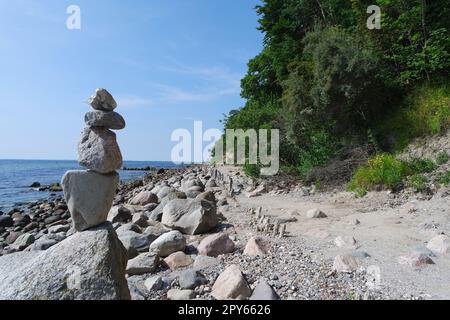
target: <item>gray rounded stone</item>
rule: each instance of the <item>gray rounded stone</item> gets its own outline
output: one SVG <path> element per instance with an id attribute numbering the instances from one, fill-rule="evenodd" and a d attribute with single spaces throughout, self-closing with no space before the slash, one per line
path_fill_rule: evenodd
<path id="1" fill-rule="evenodd" d="M 61 183 L 63 187 L 65 197 L 69 210 L 71 214 L 74 227 L 77 231 L 82 231 L 94 227 L 107 221 L 108 214 L 112 205 L 116 192 L 119 181 L 119 175 L 116 173 L 105 175 L 90 171 L 68 171 L 64 176 Z"/>
<path id="2" fill-rule="evenodd" d="M 167 257 L 173 253 L 180 251 L 184 251 L 186 246 L 186 240 L 184 236 L 178 231 L 172 231 L 162 235 L 153 242 L 150 246 L 150 252 L 153 252 L 157 254 L 161 257 Z"/>
<path id="3" fill-rule="evenodd" d="M 98 110 L 108 111 L 112 111 L 117 107 L 117 103 L 116 102 L 112 96 L 106 89 L 101 88 L 97 89 L 96 89 L 95 93 L 89 98 L 88 102 L 92 107 L 93 109 Z"/>
<path id="4" fill-rule="evenodd" d="M 268 283 L 263 279 L 258 282 L 250 298 L 250 300 L 257 300 L 261 301 L 274 300 L 279 300 L 280 298 L 278 295 Z"/>
<path id="5" fill-rule="evenodd" d="M 149 273 L 153 273 L 159 264 L 160 260 L 157 254 L 152 253 L 148 252 L 139 255 L 136 257 L 128 261 L 126 272 L 129 276 L 136 275 L 140 275 Z"/>
<path id="6" fill-rule="evenodd" d="M 112 111 L 108 112 L 97 110 L 86 113 L 85 118 L 85 122 L 87 126 L 94 127 L 103 127 L 114 130 L 120 130 L 125 128 L 126 124 L 124 119 L 121 115 L 117 113 Z"/>
<path id="7" fill-rule="evenodd" d="M 185 271 L 180 272 L 178 281 L 181 289 L 194 289 L 199 286 L 207 284 L 207 280 L 199 271 L 191 270 L 185 270 Z"/>
<path id="8" fill-rule="evenodd" d="M 216 205 L 212 202 L 204 200 L 176 199 L 169 202 L 163 209 L 162 222 L 166 227 L 178 230 L 185 234 L 194 235 L 206 233 L 216 227 L 220 221 L 216 211 Z"/>
<path id="9" fill-rule="evenodd" d="M 78 145 L 78 161 L 80 165 L 97 172 L 105 174 L 121 169 L 123 161 L 121 152 L 116 140 L 116 134 L 108 129 L 100 127 L 94 127 L 90 128 L 84 128 L 82 132 L 80 141 Z"/>

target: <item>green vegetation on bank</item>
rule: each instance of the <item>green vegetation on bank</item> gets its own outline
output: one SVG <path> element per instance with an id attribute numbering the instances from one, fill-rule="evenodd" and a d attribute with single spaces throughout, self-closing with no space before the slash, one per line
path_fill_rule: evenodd
<path id="1" fill-rule="evenodd" d="M 283 169 L 306 178 L 311 169 L 327 165 L 336 160 L 348 157 L 349 151 L 358 147 L 364 147 L 372 157 L 368 164 L 357 170 L 351 184 L 362 192 L 377 184 L 391 187 L 407 177 L 422 173 L 430 163 L 405 164 L 387 153 L 401 151 L 413 138 L 444 132 L 450 125 L 449 101 L 450 97 L 449 79 L 450 67 L 448 21 L 450 1 L 410 0 L 264 0 L 256 9 L 259 16 L 259 30 L 264 33 L 264 49 L 248 63 L 248 72 L 241 82 L 241 95 L 246 101 L 244 106 L 229 113 L 224 120 L 225 129 L 280 129 L 280 162 Z M 367 25 L 367 7 L 378 4 L 382 13 L 381 30 L 368 30 Z M 256 177 L 260 172 L 253 166 L 245 166 L 246 173 Z M 410 182 L 419 187 L 424 180 L 415 175 Z"/>

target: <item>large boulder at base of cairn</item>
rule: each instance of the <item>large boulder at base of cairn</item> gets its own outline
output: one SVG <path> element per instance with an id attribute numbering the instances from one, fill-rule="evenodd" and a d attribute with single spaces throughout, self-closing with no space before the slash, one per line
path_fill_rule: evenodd
<path id="1" fill-rule="evenodd" d="M 106 223 L 96 228 L 75 234 L 45 251 L 34 251 L 17 253 L 0 257 L 0 300 L 130 300 L 130 294 L 125 276 L 127 261 L 127 252 L 119 240 L 111 224 Z"/>
<path id="2" fill-rule="evenodd" d="M 119 177 L 118 173 L 102 174 L 90 171 L 68 171 L 64 176 L 61 183 L 62 184 L 67 204 L 72 216 L 74 227 L 77 231 L 83 231 L 101 224 L 106 221 L 115 196 L 117 187 L 119 183 Z"/>
<path id="3" fill-rule="evenodd" d="M 109 173 L 121 169 L 123 162 L 122 155 L 116 140 L 116 134 L 108 129 L 101 127 L 88 127 L 83 129 L 78 147 L 78 161 L 82 166 L 100 173 Z"/>
<path id="4" fill-rule="evenodd" d="M 93 109 L 97 110 L 108 111 L 112 111 L 117 107 L 117 103 L 116 102 L 110 93 L 105 89 L 99 88 L 100 89 L 96 89 L 95 93 L 89 98 L 88 102 L 92 107 Z"/>
<path id="5" fill-rule="evenodd" d="M 195 235 L 206 233 L 214 228 L 219 224 L 220 220 L 216 212 L 216 205 L 212 202 L 204 200 L 180 199 L 176 199 L 169 202 L 163 209 L 162 222 L 166 227 L 176 230 L 178 230 L 184 234 Z"/>

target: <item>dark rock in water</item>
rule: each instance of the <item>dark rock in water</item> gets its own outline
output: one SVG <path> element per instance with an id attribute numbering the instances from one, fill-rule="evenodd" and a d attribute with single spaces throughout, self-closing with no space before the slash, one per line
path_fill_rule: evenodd
<path id="1" fill-rule="evenodd" d="M 105 224 L 100 227 L 77 233 L 58 244 L 45 251 L 34 251 L 17 253 L 0 257 L 0 299 L 11 300 L 130 300 L 130 294 L 125 276 L 125 270 L 127 262 L 126 250 L 119 241 L 115 232 L 110 224 Z"/>
<path id="2" fill-rule="evenodd" d="M 42 185 L 38 182 L 34 182 L 29 186 L 32 188 L 37 188 L 41 186 Z"/>
<path id="3" fill-rule="evenodd" d="M 0 227 L 9 227 L 13 226 L 14 221 L 13 220 L 10 216 L 6 215 L 1 215 L 0 218 Z"/>
<path id="4" fill-rule="evenodd" d="M 8 215 L 11 216 L 15 213 L 19 213 L 22 211 L 18 208 L 14 208 L 8 212 Z"/>
<path id="5" fill-rule="evenodd" d="M 54 184 L 50 185 L 48 190 L 51 192 L 61 192 L 63 191 L 61 185 L 58 183 L 52 183 Z"/>
<path id="6" fill-rule="evenodd" d="M 114 130 L 120 130 L 124 128 L 126 124 L 124 118 L 119 114 L 115 112 L 92 111 L 85 114 L 85 121 L 88 126 L 93 127 L 103 127 Z"/>

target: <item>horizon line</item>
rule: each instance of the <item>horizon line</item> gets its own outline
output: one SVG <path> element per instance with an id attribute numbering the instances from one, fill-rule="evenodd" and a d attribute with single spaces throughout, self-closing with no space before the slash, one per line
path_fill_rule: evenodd
<path id="1" fill-rule="evenodd" d="M 23 159 L 17 158 L 0 158 L 0 161 L 71 161 L 78 162 L 78 160 L 74 159 L 35 159 L 27 158 Z M 123 162 L 170 162 L 174 163 L 173 161 L 169 160 L 123 160 Z"/>

